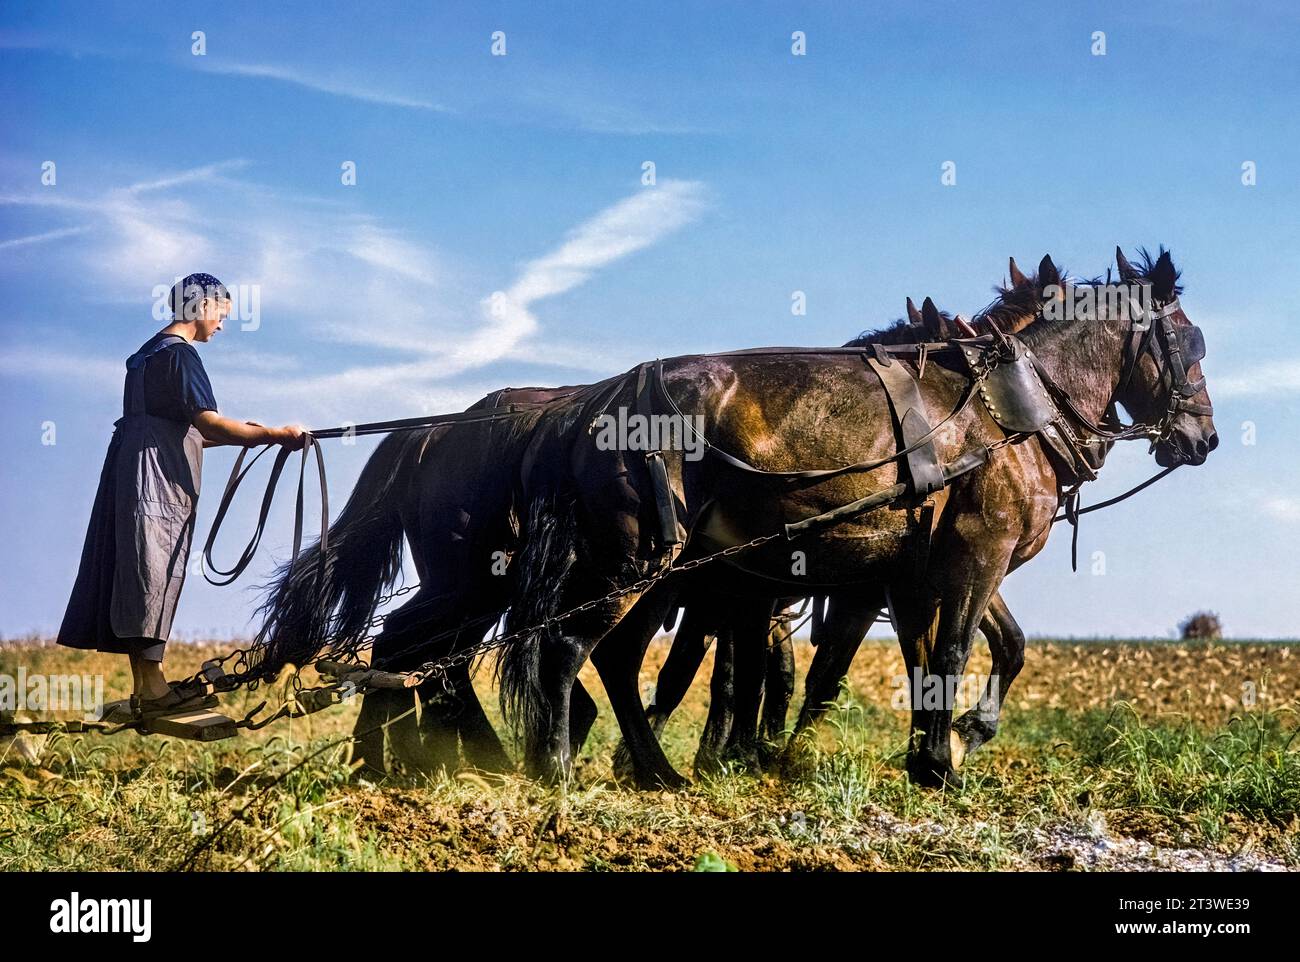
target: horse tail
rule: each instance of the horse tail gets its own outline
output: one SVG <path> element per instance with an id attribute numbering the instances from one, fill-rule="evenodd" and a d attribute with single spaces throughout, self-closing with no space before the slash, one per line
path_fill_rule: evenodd
<path id="1" fill-rule="evenodd" d="M 507 616 L 506 629 L 508 633 L 543 624 L 559 612 L 565 584 L 576 559 L 576 503 L 572 497 L 538 496 L 530 502 L 527 513 L 524 547 L 515 563 L 518 574 L 514 603 Z M 529 744 L 549 719 L 550 705 L 542 685 L 541 670 L 542 648 L 559 630 L 551 625 L 530 632 L 505 646 L 497 662 L 496 671 L 502 714 L 508 725 Z"/>
<path id="2" fill-rule="evenodd" d="M 423 440 L 423 433 L 412 432 L 385 437 L 367 461 L 344 508 L 329 529 L 328 546 L 322 563 L 319 541 L 300 553 L 296 564 L 288 562 L 278 567 L 272 581 L 263 587 L 264 599 L 258 610 L 264 618 L 250 660 L 264 677 L 275 673 L 286 664 L 304 665 L 326 648 L 340 652 L 360 641 L 366 634 L 382 594 L 393 585 L 401 571 L 403 554 L 403 526 L 400 517 L 398 484 Z"/>

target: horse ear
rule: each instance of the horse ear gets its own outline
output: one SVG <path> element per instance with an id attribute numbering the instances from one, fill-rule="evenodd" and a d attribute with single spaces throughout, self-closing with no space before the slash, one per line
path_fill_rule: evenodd
<path id="1" fill-rule="evenodd" d="M 906 301 L 907 315 L 910 323 L 914 326 L 919 327 L 923 325 L 923 318 L 921 313 L 916 307 L 912 299 L 909 296 Z"/>
<path id="2" fill-rule="evenodd" d="M 1018 267 L 1013 256 L 1009 260 L 1009 274 L 1012 288 L 1017 288 L 1029 285 L 1029 280 Z"/>
<path id="3" fill-rule="evenodd" d="M 1063 292 L 1059 290 L 1061 286 L 1061 278 L 1058 270 L 1049 255 L 1044 255 L 1038 267 L 1037 281 L 1040 293 L 1044 295 L 1047 287 L 1054 286 L 1058 289 L 1057 297 L 1063 296 Z"/>
<path id="4" fill-rule="evenodd" d="M 1159 300 L 1168 300 L 1174 295 L 1177 279 L 1177 272 L 1168 251 L 1162 251 L 1149 275 L 1152 284 L 1154 296 Z"/>
<path id="5" fill-rule="evenodd" d="M 934 303 L 930 297 L 926 297 L 922 306 L 922 318 L 927 334 L 936 340 L 946 340 L 944 321 Z"/>
<path id="6" fill-rule="evenodd" d="M 1125 256 L 1121 248 L 1117 245 L 1116 250 L 1116 263 L 1121 281 L 1130 281 L 1138 277 L 1139 273 L 1130 263 Z"/>

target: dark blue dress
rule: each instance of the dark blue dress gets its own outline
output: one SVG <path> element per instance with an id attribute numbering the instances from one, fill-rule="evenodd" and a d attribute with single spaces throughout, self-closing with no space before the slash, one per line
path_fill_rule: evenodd
<path id="1" fill-rule="evenodd" d="M 117 421 L 101 473 L 77 576 L 57 640 L 60 645 L 118 653 L 141 650 L 141 639 L 158 641 L 153 656 L 161 660 L 161 644 L 168 638 L 186 571 L 201 480 L 202 437 L 191 421 L 202 410 L 217 410 L 211 386 L 196 350 L 182 336 L 156 334 L 127 360 L 122 418 Z"/>

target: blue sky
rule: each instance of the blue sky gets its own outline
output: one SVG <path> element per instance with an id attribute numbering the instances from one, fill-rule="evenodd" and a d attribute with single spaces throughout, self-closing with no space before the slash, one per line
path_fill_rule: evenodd
<path id="1" fill-rule="evenodd" d="M 1216 609 L 1234 637 L 1296 637 L 1299 442 L 1300 127 L 1294 5 L 1126 4 L 652 4 L 429 3 L 342 5 L 325 17 L 319 4 L 8 4 L 0 12 L 0 275 L 6 297 L 0 317 L 0 635 L 55 631 L 70 589 L 104 450 L 121 404 L 122 361 L 155 331 L 152 289 L 194 270 L 260 290 L 260 327 L 232 324 L 201 351 L 225 415 L 316 426 L 459 409 L 497 386 L 591 382 L 651 357 L 770 344 L 833 344 L 899 316 L 907 294 L 970 314 L 987 303 L 1012 254 L 1028 270 L 1047 251 L 1078 275 L 1104 274 L 1115 247 L 1170 246 L 1187 288 L 1182 303 L 1207 336 L 1205 369 L 1223 443 L 1203 468 L 1184 469 L 1137 499 L 1087 519 L 1080 538 L 1081 572 L 1070 573 L 1066 529 L 1003 590 L 1031 634 L 1165 636 L 1193 609 Z M 188 580 L 172 637 L 229 637 L 248 633 L 257 583 L 288 548 L 292 528 L 286 487 L 255 570 L 230 589 Z M 1118 450 L 1088 500 L 1115 494 L 1155 470 L 1142 444 Z M 198 530 L 206 533 L 234 450 L 208 450 Z M 325 449 L 338 504 L 374 441 Z M 252 520 L 252 498 L 235 512 L 218 560 L 229 560 Z M 807 315 L 791 315 L 791 292 L 806 292 Z M 791 55 L 793 31 L 806 33 L 806 56 Z M 506 56 L 491 55 L 492 32 L 505 32 Z M 356 163 L 356 186 L 340 183 L 343 162 Z M 940 184 L 943 162 L 956 163 L 956 185 Z M 1092 56 L 1093 31 L 1105 31 L 1106 55 Z M 41 185 L 43 162 L 55 162 L 56 184 Z M 1257 185 L 1242 185 L 1244 162 L 1256 164 Z M 204 31 L 206 54 L 192 54 L 193 31 Z M 644 162 L 656 164 L 656 184 L 641 184 Z M 1091 573 L 1096 551 L 1105 552 L 1105 575 Z"/>

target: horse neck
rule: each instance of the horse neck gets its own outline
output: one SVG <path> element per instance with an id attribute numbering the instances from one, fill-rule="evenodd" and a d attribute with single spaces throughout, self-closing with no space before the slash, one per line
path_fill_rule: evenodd
<path id="1" fill-rule="evenodd" d="M 1112 401 L 1117 390 L 1122 367 L 1124 339 L 1120 321 L 1076 318 L 1068 320 L 1038 320 L 1025 329 L 1020 337 L 1034 352 L 1057 385 L 1065 391 L 1078 411 L 1094 423 L 1099 421 Z"/>

